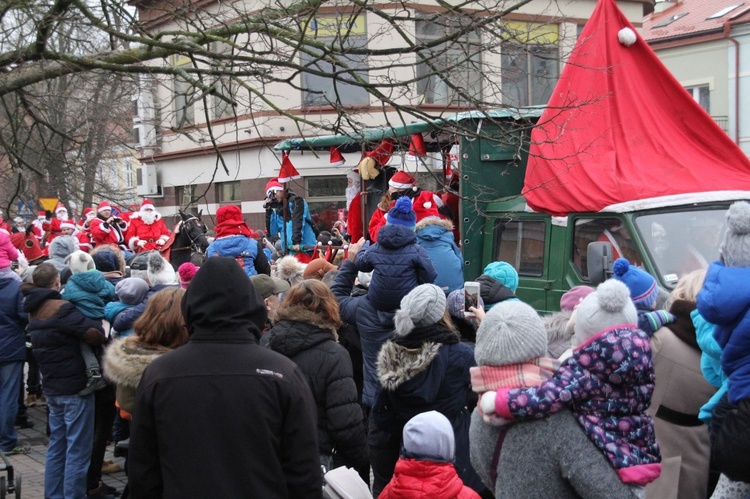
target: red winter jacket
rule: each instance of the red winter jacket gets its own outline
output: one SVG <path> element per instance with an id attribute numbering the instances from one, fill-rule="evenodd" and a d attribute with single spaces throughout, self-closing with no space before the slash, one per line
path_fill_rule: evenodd
<path id="1" fill-rule="evenodd" d="M 431 461 L 418 461 L 413 459 L 401 458 L 397 462 L 392 479 L 381 493 L 378 499 L 479 499 L 479 495 L 473 490 L 463 484 L 452 463 L 443 463 Z"/>

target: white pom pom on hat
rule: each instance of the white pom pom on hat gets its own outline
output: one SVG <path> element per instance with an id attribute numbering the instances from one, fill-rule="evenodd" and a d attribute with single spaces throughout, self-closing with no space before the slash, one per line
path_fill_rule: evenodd
<path id="1" fill-rule="evenodd" d="M 637 40 L 637 36 L 633 29 L 629 28 L 630 27 L 626 27 L 621 29 L 618 33 L 618 41 L 623 45 L 627 47 L 632 46 Z"/>
<path id="2" fill-rule="evenodd" d="M 614 279 L 610 279 L 599 285 L 595 292 L 585 297 L 578 307 L 576 314 L 574 345 L 581 345 L 600 332 L 618 325 L 631 324 L 637 324 L 637 311 L 630 297 L 630 290 L 625 284 Z"/>

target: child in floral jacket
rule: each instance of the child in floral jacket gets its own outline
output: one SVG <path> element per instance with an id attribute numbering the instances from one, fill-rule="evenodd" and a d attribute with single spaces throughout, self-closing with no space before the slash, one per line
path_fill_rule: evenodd
<path id="1" fill-rule="evenodd" d="M 637 320 L 637 313 L 626 286 L 613 279 L 602 284 L 580 304 L 576 316 L 574 343 L 578 344 L 573 355 L 556 372 L 552 378 L 538 386 L 524 389 L 504 389 L 484 394 L 480 402 L 484 413 L 494 413 L 505 419 L 537 419 L 546 417 L 566 407 L 570 407 L 589 438 L 605 455 L 624 483 L 636 486 L 643 486 L 657 478 L 661 470 L 659 449 L 655 439 L 653 421 L 646 411 L 650 404 L 654 383 L 649 337 L 634 325 Z"/>

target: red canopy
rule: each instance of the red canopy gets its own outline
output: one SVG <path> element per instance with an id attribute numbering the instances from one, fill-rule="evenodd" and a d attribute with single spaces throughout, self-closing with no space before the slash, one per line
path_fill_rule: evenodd
<path id="1" fill-rule="evenodd" d="M 750 161 L 725 133 L 680 85 L 639 35 L 631 47 L 618 42 L 618 32 L 625 27 L 635 31 L 613 0 L 600 0 L 576 43 L 548 104 L 531 136 L 530 153 L 523 192 L 529 206 L 535 210 L 563 217 L 570 212 L 597 211 L 616 203 L 679 194 L 714 191 L 750 190 Z"/>

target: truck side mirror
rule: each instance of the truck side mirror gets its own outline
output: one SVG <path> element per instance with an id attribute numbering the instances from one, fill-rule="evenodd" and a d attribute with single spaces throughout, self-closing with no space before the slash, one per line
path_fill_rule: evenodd
<path id="1" fill-rule="evenodd" d="M 587 248 L 587 264 L 588 276 L 591 284 L 595 286 L 606 280 L 612 273 L 612 264 L 613 248 L 611 243 L 607 242 L 591 242 Z"/>

